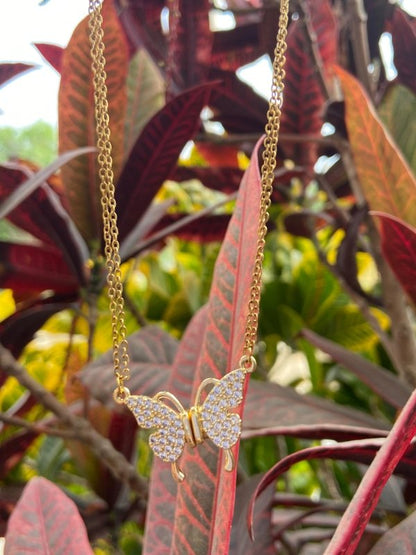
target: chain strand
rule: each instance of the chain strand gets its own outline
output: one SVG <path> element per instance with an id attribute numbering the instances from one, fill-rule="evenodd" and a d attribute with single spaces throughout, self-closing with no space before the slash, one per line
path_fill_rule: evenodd
<path id="1" fill-rule="evenodd" d="M 93 74 L 99 172 L 107 273 L 108 291 L 112 324 L 114 372 L 117 382 L 117 387 L 114 393 L 115 400 L 121 404 L 130 393 L 124 384 L 130 375 L 124 311 L 123 290 L 121 278 L 118 234 L 110 136 L 103 37 L 101 7 L 101 0 L 89 0 L 89 26 Z M 274 53 L 272 86 L 265 130 L 263 161 L 261 171 L 261 193 L 257 248 L 250 290 L 250 297 L 245 331 L 242 364 L 248 366 L 253 364 L 253 354 L 257 336 L 264 252 L 276 161 L 277 149 L 284 89 L 286 40 L 289 14 L 289 0 L 281 0 L 279 23 Z M 171 1 L 171 7 L 176 5 Z"/>
<path id="2" fill-rule="evenodd" d="M 126 333 L 123 291 L 121 276 L 117 220 L 113 169 L 112 150 L 110 135 L 108 102 L 107 97 L 105 62 L 101 6 L 100 0 L 89 0 L 89 28 L 94 90 L 95 112 L 97 139 L 99 175 L 103 225 L 104 247 L 106 261 L 108 292 L 112 325 L 113 356 L 114 372 L 118 386 L 113 394 L 116 402 L 123 403 L 129 392 L 124 383 L 130 376 L 128 348 Z"/>
<path id="3" fill-rule="evenodd" d="M 286 59 L 285 54 L 287 46 L 286 42 L 289 11 L 289 0 L 281 0 L 279 23 L 274 53 L 272 86 L 265 129 L 264 150 L 262 155 L 263 161 L 261 169 L 261 184 L 262 188 L 261 195 L 258 233 L 257 248 L 250 291 L 249 309 L 246 322 L 243 353 L 243 359 L 249 363 L 254 351 L 257 335 L 262 279 L 262 272 L 266 234 L 274 177 L 274 170 L 276 166 L 277 146 L 280 127 L 281 109 L 283 98 L 285 72 L 284 67 Z"/>

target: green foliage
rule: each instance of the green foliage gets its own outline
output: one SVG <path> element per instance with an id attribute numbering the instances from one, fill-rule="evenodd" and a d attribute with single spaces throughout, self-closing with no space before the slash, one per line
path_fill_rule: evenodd
<path id="1" fill-rule="evenodd" d="M 17 129 L 10 127 L 6 127 L 0 128 L 0 164 L 15 159 L 22 159 L 30 161 L 41 167 L 46 166 L 54 160 L 57 154 L 57 131 L 55 127 L 48 123 L 43 121 L 39 121 L 27 127 Z"/>

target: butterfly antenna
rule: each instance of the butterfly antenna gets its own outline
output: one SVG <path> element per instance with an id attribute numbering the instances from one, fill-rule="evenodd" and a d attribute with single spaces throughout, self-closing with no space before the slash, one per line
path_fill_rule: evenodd
<path id="1" fill-rule="evenodd" d="M 181 471 L 176 462 L 175 462 L 171 464 L 171 469 L 172 475 L 176 482 L 182 482 L 185 478 L 185 474 Z"/>
<path id="2" fill-rule="evenodd" d="M 224 467 L 226 471 L 231 471 L 234 469 L 234 465 L 235 463 L 233 454 L 231 450 L 232 449 L 225 449 L 225 465 Z"/>

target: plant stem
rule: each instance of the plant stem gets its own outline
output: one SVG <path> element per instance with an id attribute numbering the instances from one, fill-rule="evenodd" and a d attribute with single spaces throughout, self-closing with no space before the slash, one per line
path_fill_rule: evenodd
<path id="1" fill-rule="evenodd" d="M 65 427 L 76 435 L 79 440 L 87 443 L 94 452 L 113 474 L 117 478 L 130 485 L 139 498 L 147 497 L 147 484 L 137 473 L 133 466 L 113 446 L 110 441 L 99 434 L 86 419 L 73 415 L 67 407 L 61 403 L 37 381 L 33 379 L 21 365 L 17 362 L 6 348 L 0 345 L 0 368 L 8 375 L 16 378 L 22 386 L 26 387 L 39 403 L 56 415 Z"/>
<path id="2" fill-rule="evenodd" d="M 354 0 L 348 3 L 350 11 L 350 20 L 351 42 L 358 78 L 364 86 L 371 99 L 374 97 L 374 87 L 368 69 L 371 61 L 368 43 L 367 30 L 367 14 L 364 7 L 363 0 Z"/>
<path id="3" fill-rule="evenodd" d="M 9 425 L 14 426 L 25 429 L 38 435 L 43 434 L 59 437 L 63 439 L 72 439 L 70 440 L 78 439 L 82 440 L 79 436 L 77 431 L 63 429 L 53 428 L 49 426 L 34 422 L 30 422 L 24 419 L 17 417 L 8 415 L 4 413 L 0 412 L 0 421 L 4 423 Z"/>

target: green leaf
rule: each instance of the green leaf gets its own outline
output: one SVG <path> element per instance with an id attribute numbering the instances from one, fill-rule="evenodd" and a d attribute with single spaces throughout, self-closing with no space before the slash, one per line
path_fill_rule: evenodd
<path id="1" fill-rule="evenodd" d="M 149 120 L 164 104 L 164 94 L 165 90 L 164 81 L 157 67 L 146 50 L 140 49 L 130 61 L 127 79 L 127 103 L 125 123 L 125 152 L 128 153 L 132 148 L 145 125 Z"/>
<path id="2" fill-rule="evenodd" d="M 392 135 L 414 173 L 416 173 L 416 95 L 408 88 L 400 84 L 396 84 L 388 89 L 379 108 L 379 114 L 381 119 Z"/>

